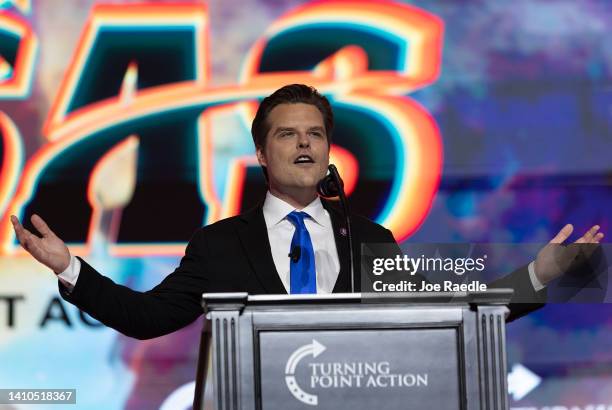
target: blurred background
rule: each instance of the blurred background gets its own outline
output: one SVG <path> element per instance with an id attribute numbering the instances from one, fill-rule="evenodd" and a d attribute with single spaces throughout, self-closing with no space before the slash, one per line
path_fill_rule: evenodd
<path id="1" fill-rule="evenodd" d="M 35 211 L 82 257 L 117 282 L 139 290 L 150 289 L 175 268 L 192 233 L 201 226 L 245 210 L 263 198 L 266 186 L 256 161 L 249 129 L 259 99 L 286 83 L 312 84 L 331 99 L 337 117 L 331 156 L 346 181 L 353 209 L 389 227 L 405 249 L 415 242 L 547 243 L 565 223 L 575 224 L 574 241 L 590 226 L 598 223 L 609 238 L 612 234 L 612 44 L 609 40 L 612 4 L 606 0 L 357 1 L 245 0 L 180 1 L 0 0 L 0 388 L 77 388 L 77 409 L 187 408 L 195 372 L 201 320 L 172 335 L 146 341 L 133 340 L 104 327 L 59 298 L 55 277 L 18 249 L 7 217 L 13 213 L 27 220 Z M 612 304 L 551 304 L 508 326 L 511 409 L 612 409 Z M 509 260 L 509 269 L 530 260 Z"/>

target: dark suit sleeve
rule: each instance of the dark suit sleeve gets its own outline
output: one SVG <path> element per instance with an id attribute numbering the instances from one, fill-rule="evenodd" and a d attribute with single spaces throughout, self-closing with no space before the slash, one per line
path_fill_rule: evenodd
<path id="1" fill-rule="evenodd" d="M 505 322 L 510 322 L 544 306 L 547 299 L 547 289 L 545 288 L 536 292 L 529 275 L 528 269 L 528 265 L 525 265 L 510 274 L 496 280 L 488 285 L 489 288 L 510 288 L 515 290 L 509 305 L 510 313 Z"/>
<path id="2" fill-rule="evenodd" d="M 148 339 L 164 335 L 177 330 L 192 322 L 202 313 L 201 302 L 201 295 L 209 287 L 206 272 L 206 243 L 202 229 L 193 236 L 187 247 L 185 254 L 176 270 L 165 278 L 158 286 L 146 292 L 139 292 L 117 284 L 99 273 L 82 259 L 78 279 L 71 293 L 59 282 L 60 292 L 63 298 L 102 323 L 128 336 L 140 339 Z"/>

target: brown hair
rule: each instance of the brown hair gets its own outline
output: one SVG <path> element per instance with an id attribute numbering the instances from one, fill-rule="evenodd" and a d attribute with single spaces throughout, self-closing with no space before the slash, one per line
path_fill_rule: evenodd
<path id="1" fill-rule="evenodd" d="M 256 147 L 263 147 L 265 143 L 270 126 L 267 121 L 267 118 L 272 109 L 281 104 L 289 104 L 302 103 L 316 106 L 322 114 L 326 132 L 328 144 L 330 144 L 334 125 L 333 114 L 330 104 L 327 98 L 319 93 L 316 89 L 310 86 L 302 84 L 290 84 L 282 87 L 264 99 L 259 106 L 251 127 L 251 133 Z"/>

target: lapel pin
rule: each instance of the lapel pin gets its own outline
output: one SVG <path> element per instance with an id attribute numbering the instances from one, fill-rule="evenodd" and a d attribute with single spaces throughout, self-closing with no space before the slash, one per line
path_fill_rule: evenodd
<path id="1" fill-rule="evenodd" d="M 347 236 L 347 229 L 345 228 L 340 228 L 339 232 L 341 236 Z"/>

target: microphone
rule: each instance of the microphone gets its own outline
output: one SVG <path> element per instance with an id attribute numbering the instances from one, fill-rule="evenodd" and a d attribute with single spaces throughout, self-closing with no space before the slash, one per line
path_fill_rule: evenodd
<path id="1" fill-rule="evenodd" d="M 340 177 L 336 167 L 332 164 L 330 164 L 328 170 L 329 168 L 329 173 L 321 180 L 319 182 L 317 186 L 317 191 L 322 197 L 327 198 L 331 198 L 340 196 L 343 191 L 344 186 L 343 181 Z"/>
<path id="2" fill-rule="evenodd" d="M 301 256 L 301 247 L 297 245 L 293 247 L 288 255 L 291 260 L 293 263 L 297 263 L 299 260 Z"/>

